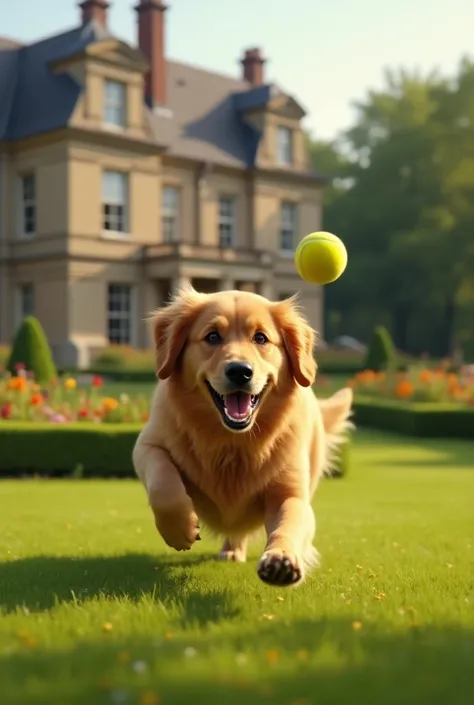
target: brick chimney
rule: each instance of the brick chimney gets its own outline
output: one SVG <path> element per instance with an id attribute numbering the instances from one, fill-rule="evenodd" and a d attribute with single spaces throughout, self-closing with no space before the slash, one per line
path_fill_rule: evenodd
<path id="1" fill-rule="evenodd" d="M 82 11 L 82 24 L 85 25 L 92 20 L 94 20 L 106 28 L 107 24 L 107 11 L 110 4 L 105 0 L 84 0 L 79 5 Z"/>
<path id="2" fill-rule="evenodd" d="M 148 60 L 150 68 L 145 77 L 145 97 L 151 108 L 166 106 L 166 68 L 165 45 L 165 13 L 167 6 L 160 0 L 140 0 L 140 4 L 134 8 L 138 15 L 138 40 L 139 48 Z"/>
<path id="3" fill-rule="evenodd" d="M 243 68 L 243 78 L 255 87 L 260 86 L 264 84 L 264 64 L 266 60 L 263 57 L 259 48 L 253 48 L 245 51 L 244 57 L 241 61 Z"/>

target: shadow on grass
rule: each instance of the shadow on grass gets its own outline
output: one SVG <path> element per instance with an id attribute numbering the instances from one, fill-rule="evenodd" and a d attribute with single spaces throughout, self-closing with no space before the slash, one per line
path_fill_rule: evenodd
<path id="1" fill-rule="evenodd" d="M 149 639 L 110 644 L 83 644 L 68 652 L 46 652 L 0 656 L 0 681 L 7 699 L 1 701 L 7 705 L 22 705 L 24 694 L 22 687 L 25 678 L 35 681 L 35 689 L 28 700 L 29 705 L 39 705 L 45 702 L 66 702 L 70 705 L 93 705 L 113 702 L 140 703 L 139 693 L 152 690 L 159 694 L 161 703 L 177 705 L 201 704 L 252 705 L 268 701 L 275 705 L 298 703 L 377 705 L 469 705 L 474 685 L 472 658 L 474 647 L 474 632 L 457 625 L 388 631 L 377 630 L 365 624 L 361 632 L 354 632 L 350 621 L 343 619 L 307 620 L 285 624 L 264 625 L 253 622 L 241 625 L 238 636 L 231 634 L 220 636 L 209 632 L 193 639 L 178 638 L 158 644 Z M 142 659 L 150 667 L 138 677 L 133 671 L 133 659 Z M 119 656 L 123 648 L 133 655 L 131 663 L 124 665 Z M 184 649 L 193 644 L 198 651 L 193 659 L 186 658 Z M 247 654 L 247 662 L 236 661 L 235 653 Z M 39 692 L 47 699 L 40 700 Z"/>
<path id="2" fill-rule="evenodd" d="M 190 571 L 184 569 L 206 562 L 215 562 L 215 556 L 204 554 L 173 559 L 146 555 L 132 555 L 83 558 L 46 556 L 28 558 L 0 564 L 0 611 L 11 612 L 23 606 L 32 611 L 47 611 L 59 603 L 92 600 L 96 598 L 141 600 L 145 595 L 154 601 L 174 605 L 178 599 L 183 611 L 183 625 L 192 622 L 202 626 L 222 618 L 236 616 L 238 612 L 227 591 L 201 592 L 187 589 L 189 582 L 193 579 Z"/>

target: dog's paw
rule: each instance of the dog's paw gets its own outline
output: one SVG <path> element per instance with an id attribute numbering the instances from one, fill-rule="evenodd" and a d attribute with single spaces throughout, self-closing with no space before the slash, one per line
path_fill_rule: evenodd
<path id="1" fill-rule="evenodd" d="M 195 542 L 201 540 L 198 516 L 195 512 L 178 508 L 173 509 L 154 511 L 155 521 L 156 528 L 167 545 L 178 551 L 183 551 L 190 550 Z"/>
<path id="2" fill-rule="evenodd" d="M 222 550 L 218 553 L 217 558 L 222 561 L 239 562 L 246 562 L 246 556 L 241 550 L 237 549 L 235 550 Z"/>
<path id="3" fill-rule="evenodd" d="M 267 584 L 281 587 L 295 585 L 301 582 L 304 575 L 302 563 L 293 555 L 277 549 L 273 549 L 264 553 L 259 562 L 257 572 L 261 580 Z"/>

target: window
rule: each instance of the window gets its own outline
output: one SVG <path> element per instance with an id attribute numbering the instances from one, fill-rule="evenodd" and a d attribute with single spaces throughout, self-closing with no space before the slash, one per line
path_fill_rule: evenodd
<path id="1" fill-rule="evenodd" d="M 103 173 L 102 196 L 103 220 L 103 230 L 118 233 L 123 233 L 127 232 L 128 226 L 128 175 L 121 172 L 106 171 Z"/>
<path id="2" fill-rule="evenodd" d="M 108 287 L 108 338 L 110 343 L 115 344 L 124 344 L 129 345 L 132 341 L 132 286 L 125 284 L 110 284 Z"/>
<path id="3" fill-rule="evenodd" d="M 179 192 L 178 188 L 170 186 L 164 186 L 162 190 L 162 235 L 164 243 L 170 243 L 177 242 L 179 239 L 178 220 L 179 206 Z"/>
<path id="4" fill-rule="evenodd" d="M 18 312 L 19 316 L 19 322 L 22 322 L 24 318 L 34 315 L 34 289 L 33 284 L 28 283 L 20 285 L 18 289 L 19 297 L 19 308 Z"/>
<path id="5" fill-rule="evenodd" d="M 22 235 L 25 237 L 34 237 L 36 230 L 36 190 L 35 175 L 24 175 L 21 180 L 21 199 Z"/>
<path id="6" fill-rule="evenodd" d="M 122 83 L 110 80 L 106 80 L 104 84 L 104 122 L 108 125 L 118 127 L 125 127 L 126 121 L 126 86 Z"/>
<path id="7" fill-rule="evenodd" d="M 293 160 L 292 147 L 292 132 L 289 128 L 283 127 L 277 127 L 277 157 L 279 165 L 291 165 Z"/>
<path id="8" fill-rule="evenodd" d="M 230 248 L 234 245 L 235 231 L 235 199 L 232 197 L 225 196 L 220 198 L 219 203 L 219 246 L 222 248 Z"/>
<path id="9" fill-rule="evenodd" d="M 283 202 L 281 206 L 280 240 L 280 251 L 287 253 L 293 252 L 297 226 L 297 208 L 296 204 L 288 202 Z"/>

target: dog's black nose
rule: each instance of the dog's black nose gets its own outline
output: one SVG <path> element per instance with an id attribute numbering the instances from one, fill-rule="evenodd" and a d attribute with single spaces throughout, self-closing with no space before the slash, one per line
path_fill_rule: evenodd
<path id="1" fill-rule="evenodd" d="M 226 365 L 225 372 L 227 379 L 233 384 L 237 386 L 244 386 L 251 381 L 253 374 L 253 368 L 249 363 L 236 361 L 234 362 L 230 362 Z"/>

